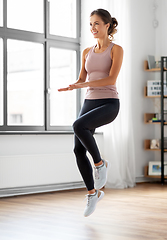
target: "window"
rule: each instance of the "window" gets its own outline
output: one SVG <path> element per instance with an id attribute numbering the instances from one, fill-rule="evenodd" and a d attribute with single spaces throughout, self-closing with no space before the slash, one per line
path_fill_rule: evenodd
<path id="1" fill-rule="evenodd" d="M 3 98 L 3 54 L 0 54 L 0 126 L 3 125 L 3 103 L 4 105 Z M 0 39 L 0 53 L 3 53 L 3 42 L 1 38 Z"/>
<path id="2" fill-rule="evenodd" d="M 57 89 L 76 81 L 79 73 L 80 53 L 80 37 L 79 33 L 80 25 L 80 0 L 61 0 L 58 5 L 56 0 L 7 0 L 5 1 L 0 0 L 0 53 L 0 91 L 0 133 L 11 131 L 18 133 L 28 131 L 42 132 L 72 130 L 72 124 L 76 118 L 79 110 L 79 105 L 80 91 L 58 92 Z M 2 2 L 5 2 L 4 7 L 2 7 Z M 4 27 L 3 24 L 3 17 L 4 19 Z M 2 8 L 4 11 L 2 15 Z"/>
<path id="3" fill-rule="evenodd" d="M 75 91 L 63 92 L 58 92 L 57 89 L 62 87 L 66 87 L 76 79 L 76 52 L 74 51 L 62 49 L 51 48 L 50 51 L 50 91 L 51 89 L 50 98 L 50 122 L 51 126 L 57 125 L 58 126 L 64 125 L 65 126 L 70 126 L 74 120 L 76 116 L 76 93 Z"/>
<path id="4" fill-rule="evenodd" d="M 3 0 L 0 0 L 0 26 L 4 25 L 3 24 Z"/>
<path id="5" fill-rule="evenodd" d="M 43 24 L 44 20 L 43 15 L 43 1 L 41 0 L 7 0 L 7 27 L 16 29 L 30 31 L 43 33 Z"/>
<path id="6" fill-rule="evenodd" d="M 15 124 L 19 124 L 23 122 L 23 118 L 22 114 L 11 114 L 9 115 L 10 123 Z"/>
<path id="7" fill-rule="evenodd" d="M 17 124 L 26 125 L 35 125 L 44 126 L 44 120 L 43 116 L 44 112 L 44 98 L 43 91 L 44 93 L 43 74 L 43 45 L 41 44 L 22 41 L 14 40 L 8 40 L 7 45 L 7 57 L 8 61 L 7 64 L 8 68 L 7 75 L 7 99 L 8 125 L 13 125 Z M 18 122 L 18 118 L 9 117 L 17 114 L 22 117 L 22 121 Z M 16 122 L 13 121 L 16 119 Z"/>
<path id="8" fill-rule="evenodd" d="M 76 38 L 76 20 L 77 22 L 76 15 L 76 0 L 62 0 L 57 3 L 58 2 L 54 0 L 50 0 L 50 34 L 58 35 L 60 36 L 71 37 Z"/>

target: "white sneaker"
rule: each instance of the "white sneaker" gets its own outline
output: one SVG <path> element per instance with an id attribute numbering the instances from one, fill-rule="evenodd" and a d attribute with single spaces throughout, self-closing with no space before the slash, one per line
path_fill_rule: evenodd
<path id="1" fill-rule="evenodd" d="M 95 210 L 97 202 L 101 200 L 104 196 L 104 192 L 102 191 L 97 191 L 96 189 L 96 193 L 94 195 L 88 194 L 86 195 L 87 199 L 87 205 L 84 212 L 84 216 L 87 217 L 92 214 Z M 100 195 L 98 194 L 99 192 L 100 194 Z"/>
<path id="2" fill-rule="evenodd" d="M 107 180 L 107 173 L 110 166 L 110 163 L 107 161 L 101 160 L 103 161 L 103 165 L 99 167 L 95 167 L 95 189 L 101 189 L 106 184 Z"/>

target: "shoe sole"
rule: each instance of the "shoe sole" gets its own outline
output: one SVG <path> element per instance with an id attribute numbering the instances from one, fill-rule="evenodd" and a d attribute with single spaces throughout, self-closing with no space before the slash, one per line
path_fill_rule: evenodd
<path id="1" fill-rule="evenodd" d="M 99 196 L 94 209 L 91 213 L 88 213 L 90 214 L 85 216 L 84 214 L 84 217 L 88 217 L 89 216 L 95 211 L 97 203 L 104 197 L 104 192 L 99 190 L 101 194 L 99 195 L 101 196 Z"/>
<path id="2" fill-rule="evenodd" d="M 106 173 L 106 178 L 105 183 L 99 188 L 95 188 L 98 190 L 104 187 L 107 181 L 108 171 L 110 167 L 110 161 L 109 163 L 106 159 L 105 162 L 107 162 Z"/>

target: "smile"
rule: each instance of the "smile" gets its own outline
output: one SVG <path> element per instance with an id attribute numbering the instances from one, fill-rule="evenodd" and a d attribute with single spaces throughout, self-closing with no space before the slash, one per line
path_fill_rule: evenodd
<path id="1" fill-rule="evenodd" d="M 92 32 L 93 35 L 95 35 L 99 32 Z"/>

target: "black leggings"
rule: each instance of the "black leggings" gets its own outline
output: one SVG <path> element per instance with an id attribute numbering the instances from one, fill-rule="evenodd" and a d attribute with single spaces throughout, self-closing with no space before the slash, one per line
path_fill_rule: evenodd
<path id="1" fill-rule="evenodd" d="M 95 140 L 93 136 L 95 129 L 99 127 L 107 124 L 113 121 L 116 117 L 119 111 L 119 99 L 107 98 L 109 99 L 99 99 L 91 100 L 85 99 L 84 103 L 80 113 L 78 119 L 74 122 L 73 127 L 75 135 L 75 143 L 74 152 L 76 156 L 77 164 L 82 177 L 84 181 L 88 191 L 94 189 L 94 183 L 92 169 L 90 162 L 86 155 L 87 150 L 90 153 L 93 159 L 94 163 L 98 163 L 102 160 Z"/>

